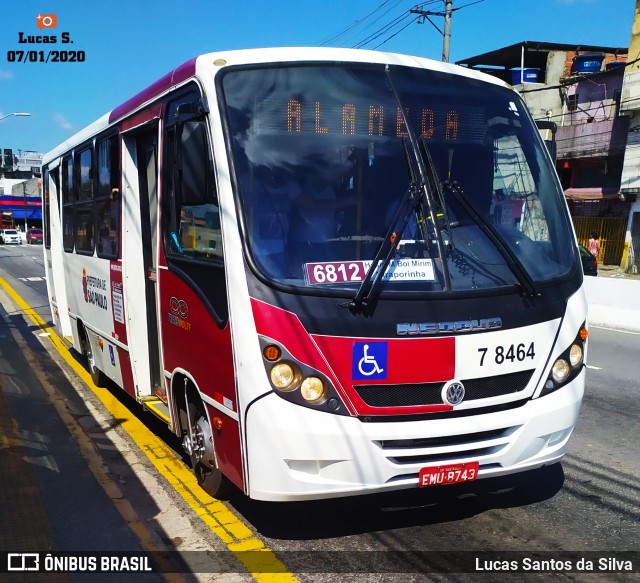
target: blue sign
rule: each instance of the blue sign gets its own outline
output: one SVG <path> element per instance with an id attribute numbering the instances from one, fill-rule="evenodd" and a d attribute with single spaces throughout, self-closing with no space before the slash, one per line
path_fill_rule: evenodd
<path id="1" fill-rule="evenodd" d="M 372 380 L 387 379 L 388 342 L 354 342 L 352 352 L 352 380 Z"/>
<path id="2" fill-rule="evenodd" d="M 110 359 L 112 366 L 115 366 L 115 356 L 113 348 L 110 344 L 109 347 Z"/>

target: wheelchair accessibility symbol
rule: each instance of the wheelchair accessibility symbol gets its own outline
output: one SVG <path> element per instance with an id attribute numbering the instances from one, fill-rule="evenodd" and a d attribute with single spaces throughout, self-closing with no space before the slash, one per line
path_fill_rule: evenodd
<path id="1" fill-rule="evenodd" d="M 388 346 L 386 342 L 356 342 L 353 344 L 352 363 L 352 379 L 357 380 L 364 380 L 387 379 L 387 366 Z"/>

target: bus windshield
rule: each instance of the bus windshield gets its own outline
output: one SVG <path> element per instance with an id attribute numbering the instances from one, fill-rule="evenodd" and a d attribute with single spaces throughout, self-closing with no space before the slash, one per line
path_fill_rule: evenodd
<path id="1" fill-rule="evenodd" d="M 357 293 L 382 245 L 391 236 L 394 249 L 379 282 L 379 291 L 461 291 L 519 286 L 523 279 L 538 284 L 565 276 L 571 271 L 576 258 L 564 199 L 546 151 L 519 95 L 505 87 L 457 75 L 415 68 L 333 63 L 329 64 L 229 69 L 222 78 L 223 105 L 227 116 L 237 192 L 248 255 L 264 277 L 285 284 L 320 290 L 338 289 L 347 294 Z M 433 180 L 427 187 L 416 168 L 416 159 L 432 171 Z M 412 188 L 423 199 L 402 209 Z"/>

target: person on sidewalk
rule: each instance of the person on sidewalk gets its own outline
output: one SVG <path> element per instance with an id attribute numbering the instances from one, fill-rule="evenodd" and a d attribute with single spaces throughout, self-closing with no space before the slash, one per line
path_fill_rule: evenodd
<path id="1" fill-rule="evenodd" d="M 599 260 L 599 256 L 600 248 L 598 236 L 596 233 L 592 233 L 590 238 L 588 242 L 588 249 L 591 254 L 595 257 L 597 262 Z"/>

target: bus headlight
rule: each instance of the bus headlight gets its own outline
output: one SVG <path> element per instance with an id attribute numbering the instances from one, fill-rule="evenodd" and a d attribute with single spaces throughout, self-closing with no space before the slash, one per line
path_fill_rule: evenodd
<path id="1" fill-rule="evenodd" d="M 561 358 L 556 360 L 552 368 L 551 372 L 553 379 L 556 383 L 561 383 L 565 381 L 569 375 L 570 371 L 570 367 L 568 362 Z"/>
<path id="2" fill-rule="evenodd" d="M 324 397 L 325 393 L 324 385 L 318 377 L 311 376 L 304 379 L 301 386 L 301 392 L 302 396 L 306 401 L 313 402 L 318 402 Z"/>
<path id="3" fill-rule="evenodd" d="M 268 337 L 260 336 L 260 346 L 266 374 L 275 395 L 279 398 L 299 406 L 336 415 L 350 416 L 351 412 L 331 379 L 323 372 L 299 360 L 286 349 L 283 345 Z"/>
<path id="4" fill-rule="evenodd" d="M 273 386 L 281 390 L 286 390 L 290 388 L 294 388 L 293 386 L 296 376 L 293 367 L 287 363 L 279 363 L 274 365 L 270 372 L 270 379 Z"/>
<path id="5" fill-rule="evenodd" d="M 582 346 L 577 344 L 573 344 L 570 349 L 569 358 L 571 366 L 574 367 L 578 366 L 582 363 L 583 357 L 583 351 Z"/>
<path id="6" fill-rule="evenodd" d="M 585 343 L 588 336 L 588 331 L 583 325 L 580 329 L 574 341 L 555 361 L 552 366 L 549 374 L 541 392 L 540 397 L 548 394 L 558 389 L 575 378 L 580 372 L 584 365 L 584 361 Z"/>

